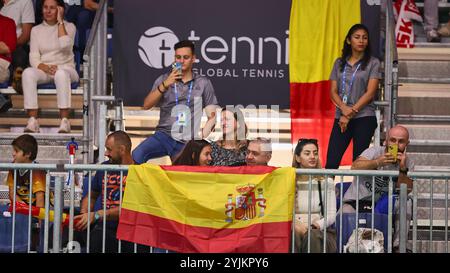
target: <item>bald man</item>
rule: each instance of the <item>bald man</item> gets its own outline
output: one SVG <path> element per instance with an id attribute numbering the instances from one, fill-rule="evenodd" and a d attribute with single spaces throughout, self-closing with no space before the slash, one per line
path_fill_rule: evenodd
<path id="1" fill-rule="evenodd" d="M 406 183 L 409 193 L 412 189 L 413 180 L 407 176 L 408 172 L 414 169 L 414 163 L 408 159 L 407 152 L 407 147 L 410 142 L 407 128 L 397 125 L 389 130 L 387 135 L 386 146 L 376 147 L 371 147 L 365 150 L 353 163 L 351 169 L 356 170 L 399 170 L 399 176 L 391 178 L 396 182 L 396 188 L 399 188 L 402 183 Z M 387 213 L 387 197 L 390 177 L 379 177 L 375 176 L 375 212 Z M 371 202 L 373 189 L 372 188 L 372 177 L 368 176 L 359 176 L 359 207 L 360 211 L 366 207 L 371 207 Z M 346 213 L 355 212 L 357 195 L 356 184 L 357 178 L 355 177 L 352 184 L 346 192 L 343 199 L 344 204 L 342 210 Z M 398 147 L 397 159 L 389 152 L 388 147 L 396 144 Z M 396 228 L 394 236 L 394 247 L 398 245 L 398 226 L 396 222 Z M 398 214 L 398 202 L 395 202 L 395 209 Z M 381 208 L 381 203 L 384 203 L 384 212 Z M 407 219 L 411 219 L 410 215 L 408 215 Z M 377 202 L 383 200 L 379 205 Z"/>

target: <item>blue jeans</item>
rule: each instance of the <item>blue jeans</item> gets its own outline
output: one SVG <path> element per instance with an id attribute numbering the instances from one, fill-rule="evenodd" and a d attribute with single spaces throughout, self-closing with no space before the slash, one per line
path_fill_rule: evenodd
<path id="1" fill-rule="evenodd" d="M 184 148 L 185 144 L 172 138 L 172 137 L 160 131 L 156 131 L 154 135 L 149 137 L 142 142 L 133 150 L 132 155 L 133 159 L 137 164 L 141 164 L 146 162 L 150 159 L 163 156 L 168 155 L 173 159 Z"/>

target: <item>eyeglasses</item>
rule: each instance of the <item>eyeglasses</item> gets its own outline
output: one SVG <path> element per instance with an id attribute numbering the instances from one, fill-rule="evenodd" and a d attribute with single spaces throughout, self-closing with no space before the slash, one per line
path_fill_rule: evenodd
<path id="1" fill-rule="evenodd" d="M 318 142 L 318 140 L 316 139 L 310 139 L 302 138 L 298 140 L 298 143 L 310 143 L 317 144 Z"/>

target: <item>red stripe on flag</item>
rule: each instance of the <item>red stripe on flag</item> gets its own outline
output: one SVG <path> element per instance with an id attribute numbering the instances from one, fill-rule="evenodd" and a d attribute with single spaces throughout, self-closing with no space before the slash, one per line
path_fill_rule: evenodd
<path id="1" fill-rule="evenodd" d="M 240 166 L 236 167 L 210 166 L 173 166 L 169 165 L 167 166 L 160 166 L 162 170 L 169 171 L 194 172 L 209 173 L 237 174 L 253 174 L 251 175 L 265 174 L 273 172 L 278 167 L 262 166 Z"/>
<path id="2" fill-rule="evenodd" d="M 192 226 L 183 224 L 167 219 L 122 208 L 117 235 L 118 239 L 179 252 L 188 253 L 196 252 L 205 253 L 228 253 L 232 252 L 247 253 L 287 253 L 290 249 L 291 222 L 283 222 L 256 224 L 245 228 L 233 229 L 229 228 L 219 229 Z"/>
<path id="3" fill-rule="evenodd" d="M 331 101 L 329 93 L 331 81 L 323 81 L 314 83 L 291 83 L 290 88 L 291 129 L 291 137 L 294 148 L 299 138 L 313 138 L 318 140 L 319 146 L 320 157 L 323 167 L 326 163 L 326 156 L 328 147 L 329 137 L 333 126 L 335 111 L 335 107 Z M 351 143 L 341 162 L 341 165 L 350 165 L 352 162 L 352 154 L 353 146 Z"/>

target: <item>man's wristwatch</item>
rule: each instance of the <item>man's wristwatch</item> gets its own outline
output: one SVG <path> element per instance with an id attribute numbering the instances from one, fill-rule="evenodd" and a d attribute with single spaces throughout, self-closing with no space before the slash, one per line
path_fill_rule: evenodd
<path id="1" fill-rule="evenodd" d="M 400 167 L 399 172 L 405 175 L 407 175 L 407 174 L 409 170 L 408 168 L 405 169 L 401 169 Z"/>
<path id="2" fill-rule="evenodd" d="M 99 218 L 100 220 L 100 216 L 97 210 L 94 214 L 94 223 L 98 222 Z"/>

